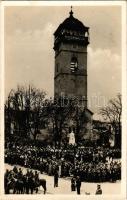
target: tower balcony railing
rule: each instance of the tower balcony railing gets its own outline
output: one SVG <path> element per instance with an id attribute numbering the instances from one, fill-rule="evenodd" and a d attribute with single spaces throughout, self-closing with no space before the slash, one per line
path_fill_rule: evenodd
<path id="1" fill-rule="evenodd" d="M 54 49 L 56 49 L 57 45 L 62 42 L 70 42 L 68 43 L 72 42 L 75 43 L 73 42 L 83 45 L 88 45 L 89 43 L 89 37 L 87 36 L 74 36 L 70 35 L 72 36 L 68 35 L 63 35 L 61 36 L 56 38 L 54 44 Z"/>

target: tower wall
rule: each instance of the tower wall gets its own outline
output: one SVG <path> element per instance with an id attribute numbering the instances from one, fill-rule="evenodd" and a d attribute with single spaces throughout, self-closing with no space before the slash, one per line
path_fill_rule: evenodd
<path id="1" fill-rule="evenodd" d="M 70 44 L 62 43 L 59 48 L 59 51 L 56 51 L 55 60 L 55 69 L 54 92 L 55 96 L 59 96 L 59 97 L 64 95 L 70 97 L 75 97 L 79 99 L 83 98 L 86 101 L 85 106 L 87 106 L 87 47 L 86 45 Z M 72 57 L 76 57 L 78 61 L 78 69 L 76 73 L 71 72 L 71 61 Z"/>

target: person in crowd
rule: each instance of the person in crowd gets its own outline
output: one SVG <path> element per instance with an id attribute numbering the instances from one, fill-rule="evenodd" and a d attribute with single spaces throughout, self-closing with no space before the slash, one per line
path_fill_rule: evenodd
<path id="1" fill-rule="evenodd" d="M 29 186 L 31 194 L 33 194 L 34 188 L 35 187 L 34 180 L 32 176 L 31 175 L 28 179 Z"/>
<path id="2" fill-rule="evenodd" d="M 79 176 L 76 177 L 76 182 L 77 194 L 80 195 L 81 182 L 81 180 Z"/>
<path id="3" fill-rule="evenodd" d="M 20 167 L 19 170 L 17 174 L 17 177 L 20 181 L 22 179 L 23 175 L 22 169 Z"/>
<path id="4" fill-rule="evenodd" d="M 9 179 L 9 174 L 10 174 L 8 169 L 7 169 L 4 175 L 4 186 L 5 194 L 9 194 L 9 191 L 8 184 L 10 180 Z"/>
<path id="5" fill-rule="evenodd" d="M 18 172 L 18 170 L 16 166 L 14 166 L 13 171 L 13 172 L 17 174 Z"/>
<path id="6" fill-rule="evenodd" d="M 73 176 L 71 180 L 71 191 L 75 191 L 76 189 L 76 180 L 74 176 Z"/>
<path id="7" fill-rule="evenodd" d="M 59 178 L 58 170 L 55 170 L 54 177 L 54 187 L 58 187 L 58 176 Z"/>

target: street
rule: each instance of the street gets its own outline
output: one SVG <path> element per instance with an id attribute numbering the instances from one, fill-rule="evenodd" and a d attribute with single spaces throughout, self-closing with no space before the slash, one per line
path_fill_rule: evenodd
<path id="1" fill-rule="evenodd" d="M 69 178 L 59 178 L 58 187 L 55 187 L 54 189 L 54 178 L 53 176 L 49 176 L 45 174 L 40 174 L 39 177 L 42 178 L 46 179 L 47 183 L 47 194 L 76 194 L 76 191 L 71 192 L 71 183 Z M 107 182 L 103 183 L 99 183 L 100 185 L 101 185 L 103 195 L 104 194 L 120 194 L 121 190 L 121 183 L 122 182 L 118 181 L 114 183 Z M 86 182 L 82 182 L 81 189 L 81 194 L 95 194 L 97 185 L 98 183 L 90 183 Z M 8 169 L 10 170 L 13 169 L 14 166 L 8 165 L 10 164 L 5 164 L 5 170 Z M 41 186 L 38 193 L 40 194 L 43 194 L 43 189 Z M 23 173 L 27 172 L 26 171 L 26 168 L 22 167 Z M 20 167 L 19 165 L 18 168 Z"/>

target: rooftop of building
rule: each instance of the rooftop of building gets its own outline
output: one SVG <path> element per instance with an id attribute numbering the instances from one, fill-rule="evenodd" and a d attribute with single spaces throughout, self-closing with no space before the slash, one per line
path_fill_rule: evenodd
<path id="1" fill-rule="evenodd" d="M 65 30 L 69 30 L 83 32 L 85 33 L 85 30 L 86 32 L 89 28 L 90 27 L 86 27 L 83 23 L 73 16 L 74 12 L 73 14 L 72 8 L 71 6 L 71 11 L 69 12 L 70 16 L 63 21 L 59 26 L 55 32 L 54 35 L 57 36 L 61 31 L 62 30 L 67 29 Z"/>

